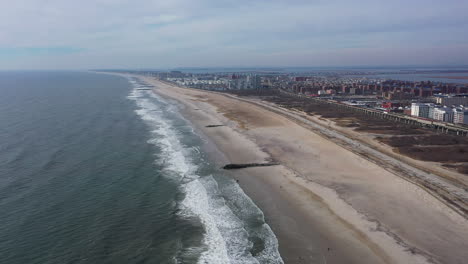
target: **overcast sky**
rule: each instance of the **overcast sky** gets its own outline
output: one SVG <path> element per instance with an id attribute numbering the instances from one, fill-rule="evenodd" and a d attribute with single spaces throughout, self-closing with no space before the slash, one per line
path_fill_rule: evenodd
<path id="1" fill-rule="evenodd" d="M 0 0 L 0 69 L 50 69 L 129 68 L 211 67 L 216 66 L 341 66 L 364 65 L 413 65 L 468 64 L 468 0 L 308 0 L 123 0 Z"/>

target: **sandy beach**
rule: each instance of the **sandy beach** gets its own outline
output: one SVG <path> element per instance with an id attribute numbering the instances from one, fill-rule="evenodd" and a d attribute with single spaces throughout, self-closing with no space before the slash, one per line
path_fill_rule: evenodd
<path id="1" fill-rule="evenodd" d="M 468 223 L 465 218 L 456 213 L 424 190 L 362 157 L 344 148 L 283 116 L 251 103 L 222 94 L 173 86 L 148 77 L 139 77 L 153 86 L 155 94 L 177 101 L 181 106 L 181 112 L 207 140 L 206 148 L 219 164 L 261 162 L 275 160 L 280 166 L 252 168 L 232 171 L 231 176 L 238 180 L 243 189 L 263 211 L 266 219 L 278 238 L 282 257 L 286 263 L 464 263 L 468 257 Z M 209 125 L 224 125 L 216 127 L 205 127 Z"/>

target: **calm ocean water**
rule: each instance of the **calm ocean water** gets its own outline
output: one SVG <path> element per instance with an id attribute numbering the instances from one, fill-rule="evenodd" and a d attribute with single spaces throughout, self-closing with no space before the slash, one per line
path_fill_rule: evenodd
<path id="1" fill-rule="evenodd" d="M 137 90 L 146 86 L 136 80 L 101 74 L 73 72 L 0 72 L 0 262 L 11 264 L 40 263 L 258 263 L 282 263 L 277 247 L 277 240 L 264 220 L 263 214 L 242 191 L 237 184 L 212 163 L 201 148 L 202 142 L 188 121 L 183 119 L 175 102 L 167 101 L 146 90 Z"/>

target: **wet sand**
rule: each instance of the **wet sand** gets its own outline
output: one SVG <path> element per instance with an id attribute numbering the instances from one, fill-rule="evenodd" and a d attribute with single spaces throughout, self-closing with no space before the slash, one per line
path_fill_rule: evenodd
<path id="1" fill-rule="evenodd" d="M 155 87 L 154 92 L 166 98 L 177 100 L 183 106 L 182 113 L 208 140 L 207 146 L 220 163 L 239 163 L 262 162 L 272 160 L 279 162 L 281 166 L 242 169 L 230 172 L 244 190 L 264 212 L 266 219 L 278 237 L 281 254 L 286 263 L 464 263 L 468 256 L 468 224 L 466 220 L 423 190 L 363 158 L 347 150 L 282 116 L 255 105 L 216 93 L 176 87 L 150 78 L 143 79 Z M 226 125 L 207 129 L 206 125 Z"/>

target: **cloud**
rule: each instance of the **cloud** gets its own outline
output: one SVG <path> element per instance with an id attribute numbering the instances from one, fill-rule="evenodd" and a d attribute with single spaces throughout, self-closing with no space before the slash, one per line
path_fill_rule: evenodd
<path id="1" fill-rule="evenodd" d="M 128 0 L 92 0 L 74 1 L 52 0 L 45 1 L 33 0 L 0 1 L 0 42 L 0 47 L 8 47 L 13 54 L 23 47 L 40 47 L 51 50 L 55 47 L 79 47 L 79 52 L 35 52 L 40 54 L 32 54 L 22 51 L 25 56 L 2 64 L 1 58 L 7 56 L 8 50 L 0 51 L 0 68 L 45 67 L 82 68 L 204 66 L 257 65 L 275 66 L 292 65 L 345 65 L 360 64 L 364 61 L 381 65 L 399 61 L 403 64 L 447 63 L 468 61 L 468 16 L 464 13 L 468 8 L 468 2 L 457 0 L 429 0 L 395 1 L 367 0 L 355 1 L 335 0 L 257 1 L 237 0 L 173 0 L 169 1 L 157 0 L 132 1 Z M 442 53 L 445 57 L 425 52 L 431 49 Z M 449 53 L 441 51 L 449 48 L 453 51 Z M 42 64 L 36 63 L 41 56 Z"/>

